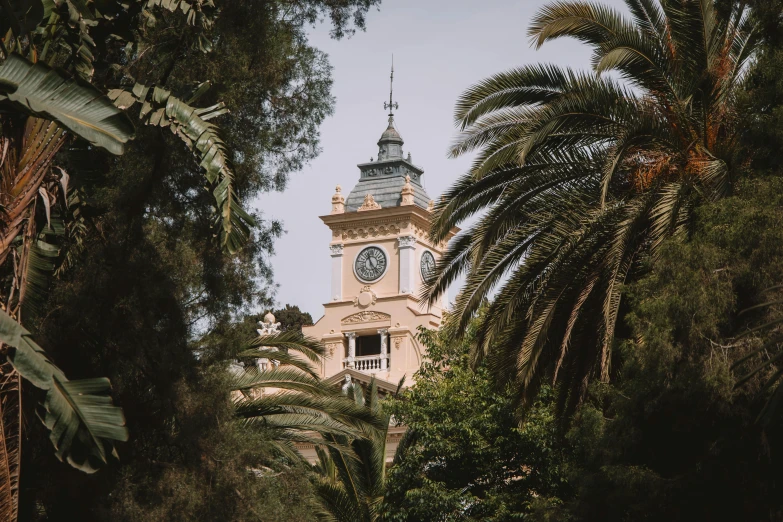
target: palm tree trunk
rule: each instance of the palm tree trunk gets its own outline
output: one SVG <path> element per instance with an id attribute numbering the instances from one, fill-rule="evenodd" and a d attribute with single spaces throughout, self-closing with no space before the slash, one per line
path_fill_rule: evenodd
<path id="1" fill-rule="evenodd" d="M 21 394 L 21 377 L 8 362 L 0 365 L 0 434 L 0 498 L 0 520 L 7 521 L 16 521 L 18 513 L 22 425 Z"/>
<path id="2" fill-rule="evenodd" d="M 28 118 L 20 137 L 14 136 L 13 130 L 3 126 L 0 141 L 0 265 L 6 262 L 10 256 L 14 263 L 14 275 L 11 286 L 3 296 L 5 303 L 0 304 L 6 312 L 18 321 L 25 292 L 25 284 L 30 246 L 36 235 L 35 204 L 43 182 L 49 173 L 52 160 L 65 141 L 64 131 L 54 122 L 37 118 Z M 18 516 L 22 426 L 21 378 L 10 363 L 3 361 L 0 365 L 0 521 L 15 522 Z M 21 248 L 12 248 L 13 243 L 22 234 Z M 0 343 L 0 354 L 8 348 Z"/>

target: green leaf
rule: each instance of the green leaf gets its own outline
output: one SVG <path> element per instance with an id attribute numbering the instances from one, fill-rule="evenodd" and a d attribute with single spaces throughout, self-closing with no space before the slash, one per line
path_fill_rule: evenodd
<path id="1" fill-rule="evenodd" d="M 43 407 L 42 421 L 50 431 L 50 440 L 54 446 L 57 458 L 87 473 L 91 473 L 108 463 L 108 454 L 116 455 L 112 440 L 127 441 L 128 433 L 121 408 L 114 406 L 109 395 L 111 387 L 108 378 L 99 378 L 70 381 L 64 374 L 48 357 L 42 348 L 34 342 L 29 332 L 6 313 L 0 310 L 0 341 L 11 347 L 8 356 L 9 360 L 22 377 L 46 392 Z"/>
<path id="2" fill-rule="evenodd" d="M 123 153 L 125 143 L 133 137 L 135 130 L 129 118 L 111 103 L 110 99 L 90 85 L 78 80 L 66 78 L 63 74 L 40 62 L 35 64 L 16 54 L 11 54 L 0 67 L 0 101 L 7 99 L 23 110 L 37 116 L 53 120 L 77 135 L 93 144 L 118 155 Z"/>
<path id="3" fill-rule="evenodd" d="M 191 106 L 160 87 L 149 88 L 137 83 L 131 91 L 113 90 L 109 96 L 118 106 L 130 107 L 128 95 L 132 94 L 142 105 L 140 118 L 148 124 L 163 127 L 168 127 L 190 148 L 198 151 L 201 158 L 200 165 L 203 169 L 216 203 L 215 225 L 219 230 L 220 245 L 223 249 L 232 254 L 240 250 L 249 241 L 251 228 L 257 226 L 254 218 L 241 207 L 234 188 L 234 176 L 227 148 L 219 134 L 217 126 L 207 121 L 227 112 L 222 103 L 210 107 L 199 109 Z"/>

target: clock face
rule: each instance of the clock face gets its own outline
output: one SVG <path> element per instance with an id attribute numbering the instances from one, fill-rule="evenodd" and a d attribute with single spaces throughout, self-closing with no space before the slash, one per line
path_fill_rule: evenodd
<path id="1" fill-rule="evenodd" d="M 388 263 L 386 255 L 379 247 L 371 246 L 364 249 L 357 255 L 354 266 L 355 272 L 359 279 L 365 282 L 371 282 L 379 279 L 385 273 Z"/>
<path id="2" fill-rule="evenodd" d="M 422 254 L 420 263 L 421 273 L 422 277 L 424 281 L 429 281 L 435 274 L 435 260 L 433 255 L 430 251 L 426 251 Z"/>

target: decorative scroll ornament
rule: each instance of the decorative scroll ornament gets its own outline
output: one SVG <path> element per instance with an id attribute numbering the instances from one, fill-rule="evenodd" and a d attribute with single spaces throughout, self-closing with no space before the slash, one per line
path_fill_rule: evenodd
<path id="1" fill-rule="evenodd" d="M 364 211 L 380 209 L 381 207 L 373 198 L 372 194 L 369 193 L 365 196 L 363 204 L 356 210 L 360 211 Z"/>
<path id="2" fill-rule="evenodd" d="M 353 302 L 355 306 L 360 306 L 364 307 L 376 304 L 377 296 L 370 286 L 367 285 L 362 287 L 360 292 L 358 296 L 354 298 Z"/>
<path id="3" fill-rule="evenodd" d="M 373 311 L 362 311 L 351 315 L 342 319 L 341 324 L 345 325 L 350 324 L 384 321 L 390 321 L 390 315 L 385 313 Z"/>
<path id="4" fill-rule="evenodd" d="M 281 323 L 276 321 L 275 317 L 270 311 L 264 316 L 263 321 L 258 321 L 257 323 L 260 328 L 256 329 L 259 336 L 269 336 L 279 334 L 280 332 Z"/>
<path id="5" fill-rule="evenodd" d="M 335 352 L 337 348 L 341 346 L 343 344 L 340 342 L 330 342 L 326 344 L 326 345 L 329 355 L 329 357 L 333 357 Z"/>
<path id="6" fill-rule="evenodd" d="M 336 244 L 334 245 L 330 245 L 330 247 L 331 255 L 336 256 L 338 256 L 343 255 L 344 245 L 342 244 Z"/>

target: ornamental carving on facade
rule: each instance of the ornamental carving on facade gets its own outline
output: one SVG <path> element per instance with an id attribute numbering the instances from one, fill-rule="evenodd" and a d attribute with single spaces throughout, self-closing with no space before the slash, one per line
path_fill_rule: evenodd
<path id="1" fill-rule="evenodd" d="M 385 313 L 373 311 L 361 311 L 346 317 L 341 320 L 341 324 L 345 325 L 348 324 L 353 324 L 369 322 L 386 321 L 390 321 L 390 315 Z"/>
<path id="2" fill-rule="evenodd" d="M 341 244 L 338 244 L 334 245 L 330 245 L 330 247 L 331 255 L 335 256 L 344 254 L 343 253 L 344 247 L 345 246 Z"/>
<path id="3" fill-rule="evenodd" d="M 332 236 L 336 239 L 341 239 L 345 240 L 371 237 L 378 238 L 392 236 L 396 236 L 401 229 L 402 225 L 401 223 L 386 224 L 365 226 L 354 228 L 347 228 L 335 229 Z"/>
<path id="4" fill-rule="evenodd" d="M 419 180 L 419 174 L 409 169 L 402 165 L 388 165 L 386 166 L 377 166 L 361 169 L 361 177 L 365 178 L 381 176 L 394 174 L 401 176 L 409 175 L 413 181 Z M 379 161 L 384 160 L 379 156 Z"/>
<path id="5" fill-rule="evenodd" d="M 359 295 L 354 298 L 353 303 L 356 306 L 360 306 L 364 307 L 376 304 L 377 296 L 369 285 L 366 285 L 361 288 Z"/>
<path id="6" fill-rule="evenodd" d="M 403 248 L 410 247 L 414 247 L 416 242 L 416 237 L 412 236 L 400 236 L 398 239 L 399 243 L 399 247 Z"/>
<path id="7" fill-rule="evenodd" d="M 364 211 L 380 209 L 381 207 L 373 198 L 372 194 L 369 193 L 365 196 L 363 204 L 356 211 Z"/>
<path id="8" fill-rule="evenodd" d="M 333 357 L 335 352 L 337 348 L 341 346 L 343 344 L 340 342 L 331 342 L 326 344 L 327 349 L 330 357 Z"/>

